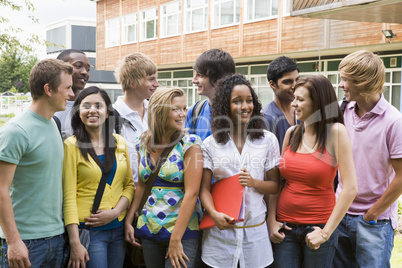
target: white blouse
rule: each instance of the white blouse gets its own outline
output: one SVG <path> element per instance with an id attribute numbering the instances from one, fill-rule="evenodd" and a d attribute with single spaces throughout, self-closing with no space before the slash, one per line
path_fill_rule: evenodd
<path id="1" fill-rule="evenodd" d="M 216 227 L 203 231 L 202 256 L 203 262 L 212 267 L 231 267 L 236 268 L 239 262 L 241 267 L 265 267 L 274 261 L 266 223 L 257 227 L 220 230 Z M 256 140 L 252 141 L 248 136 L 240 155 L 232 138 L 224 145 L 218 144 L 212 135 L 205 139 L 202 146 L 204 167 L 211 170 L 214 180 L 217 181 L 240 173 L 240 168 L 245 168 L 254 179 L 264 180 L 265 172 L 279 165 L 280 157 L 279 146 L 277 138 L 270 132 L 264 130 L 264 136 Z M 266 205 L 263 199 L 265 195 L 253 188 L 245 187 L 245 218 L 244 222 L 237 223 L 236 226 L 247 226 L 259 224 L 265 220 L 266 216 Z"/>

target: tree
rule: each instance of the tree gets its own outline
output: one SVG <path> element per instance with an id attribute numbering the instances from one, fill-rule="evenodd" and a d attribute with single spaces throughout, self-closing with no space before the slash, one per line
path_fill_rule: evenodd
<path id="1" fill-rule="evenodd" d="M 29 92 L 29 79 L 30 71 L 35 64 L 38 60 L 38 58 L 26 52 L 21 48 L 7 46 L 7 50 L 2 53 L 0 57 L 0 92 L 9 91 L 12 87 L 16 88 L 18 92 Z"/>
<path id="2" fill-rule="evenodd" d="M 42 44 L 47 46 L 53 44 L 45 40 L 42 40 L 38 35 L 34 34 L 29 34 L 28 38 L 23 41 L 18 39 L 15 34 L 25 31 L 22 28 L 10 26 L 0 32 L 0 53 L 5 51 L 9 47 L 14 47 L 19 48 L 23 51 L 28 52 L 32 52 L 34 49 L 32 45 L 37 44 Z M 17 5 L 17 1 L 5 0 L 0 0 L 0 5 L 10 9 L 14 11 L 19 11 L 24 7 L 19 3 L 23 2 L 21 0 Z M 31 13 L 35 10 L 34 6 L 31 2 L 31 0 L 24 0 L 24 5 Z M 3 13 L 0 17 L 0 24 L 9 22 L 9 19 L 3 16 Z M 29 18 L 33 23 L 38 23 L 38 20 L 34 16 L 30 15 Z"/>

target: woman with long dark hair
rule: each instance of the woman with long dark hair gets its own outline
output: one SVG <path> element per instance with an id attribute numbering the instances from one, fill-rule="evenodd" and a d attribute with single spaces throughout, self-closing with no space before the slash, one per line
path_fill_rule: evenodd
<path id="1" fill-rule="evenodd" d="M 65 150 L 63 172 L 64 212 L 64 219 L 68 234 L 71 249 L 68 265 L 72 267 L 122 267 L 125 255 L 124 222 L 126 211 L 133 197 L 134 191 L 134 185 L 127 147 L 123 137 L 113 134 L 114 123 L 111 102 L 106 91 L 93 86 L 85 89 L 80 93 L 74 103 L 72 119 L 73 136 L 65 140 L 64 145 Z M 97 212 L 91 212 L 97 190 L 103 173 L 108 174 L 107 180 L 99 208 Z M 89 228 L 90 240 L 88 250 L 80 243 L 79 234 L 79 228 Z"/>
<path id="2" fill-rule="evenodd" d="M 276 194 L 279 190 L 279 173 L 278 166 L 280 158 L 278 141 L 272 133 L 264 130 L 264 121 L 261 115 L 261 105 L 256 94 L 251 85 L 243 75 L 237 74 L 227 77 L 220 81 L 217 87 L 212 105 L 212 121 L 211 125 L 213 135 L 208 137 L 203 144 L 203 151 L 204 167 L 200 195 L 201 201 L 206 211 L 217 225 L 203 231 L 202 252 L 202 260 L 206 265 L 214 267 L 267 267 L 273 260 L 272 250 L 265 221 L 266 215 L 266 205 L 264 201 L 264 194 Z M 211 183 L 212 177 L 216 182 L 239 174 L 239 183 L 244 186 L 244 221 L 235 223 L 233 218 L 215 209 L 211 193 Z"/>
<path id="3" fill-rule="evenodd" d="M 286 179 L 286 183 L 279 196 L 271 196 L 269 202 L 269 216 L 268 221 L 271 240 L 274 244 L 275 256 L 275 267 L 331 267 L 337 243 L 337 234 L 336 229 L 352 202 L 357 192 L 356 178 L 349 137 L 343 122 L 343 116 L 338 104 L 334 89 L 330 81 L 322 75 L 318 75 L 300 79 L 296 84 L 294 94 L 295 98 L 292 105 L 295 109 L 296 115 L 301 124 L 288 130 L 285 136 L 282 151 L 283 156 L 280 167 L 281 176 Z M 343 189 L 337 201 L 335 199 L 333 184 L 338 168 L 343 185 Z"/>

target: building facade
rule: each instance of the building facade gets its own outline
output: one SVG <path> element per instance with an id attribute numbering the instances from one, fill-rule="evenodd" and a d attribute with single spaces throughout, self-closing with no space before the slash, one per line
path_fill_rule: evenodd
<path id="1" fill-rule="evenodd" d="M 339 76 L 337 71 L 340 60 L 347 54 L 362 49 L 367 49 L 380 54 L 386 66 L 387 78 L 385 96 L 392 104 L 401 110 L 401 69 L 402 47 L 402 22 L 382 22 L 356 21 L 327 18 L 323 15 L 308 16 L 318 10 L 300 12 L 295 9 L 299 3 L 289 0 L 97 0 L 96 43 L 97 60 L 96 69 L 113 71 L 125 54 L 138 51 L 146 54 L 157 63 L 159 79 L 162 85 L 174 85 L 186 90 L 189 105 L 200 99 L 192 83 L 193 72 L 192 66 L 196 58 L 207 49 L 220 48 L 231 53 L 236 62 L 237 72 L 245 74 L 252 82 L 264 106 L 273 99 L 273 94 L 266 79 L 266 72 L 269 62 L 281 55 L 296 59 L 302 76 L 319 73 L 329 77 L 337 92 L 338 98 L 342 98 L 343 90 L 338 90 Z M 398 34 L 391 39 L 387 39 L 381 31 L 388 29 Z"/>

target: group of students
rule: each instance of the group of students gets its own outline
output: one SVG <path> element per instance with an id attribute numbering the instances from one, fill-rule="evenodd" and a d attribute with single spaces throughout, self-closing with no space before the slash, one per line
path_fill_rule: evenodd
<path id="1" fill-rule="evenodd" d="M 89 64 L 85 54 L 77 50 L 66 50 L 56 59 L 43 60 L 33 67 L 30 77 L 30 87 L 33 100 L 29 110 L 13 119 L 0 129 L 0 220 L 2 244 L 1 267 L 61 267 L 64 263 L 70 267 L 123 267 L 127 242 L 143 248 L 146 267 L 388 267 L 393 243 L 393 231 L 397 224 L 396 201 L 402 191 L 402 140 L 396 137 L 402 129 L 402 115 L 384 99 L 382 94 L 385 77 L 385 68 L 380 58 L 369 51 L 358 51 L 345 57 L 338 67 L 346 100 L 342 112 L 331 82 L 321 75 L 299 78 L 296 62 L 286 57 L 279 57 L 269 64 L 267 77 L 276 99 L 263 108 L 251 84 L 243 75 L 235 73 L 235 62 L 228 52 L 212 48 L 200 55 L 195 62 L 193 83 L 197 86 L 197 93 L 207 99 L 188 108 L 184 91 L 176 87 L 158 88 L 157 68 L 154 62 L 142 53 L 133 53 L 124 57 L 115 73 L 124 93 L 113 105 L 106 91 L 94 86 L 85 88 L 89 75 Z M 215 209 L 211 191 L 213 183 L 238 174 L 244 190 L 244 222 L 235 222 L 233 218 Z M 211 216 L 216 226 L 201 232 L 198 226 L 204 212 Z M 93 211 L 94 199 L 103 176 L 107 178 L 99 208 Z M 88 248 L 80 243 L 81 229 L 89 229 L 90 239 Z M 150 193 L 146 192 L 147 181 L 160 165 Z M 64 253 L 64 227 L 67 231 L 70 248 L 66 258 Z M 141 211 L 135 229 L 132 221 L 137 210 Z M 142 209 L 141 199 L 144 194 L 148 197 Z M 54 121 L 61 122 L 60 132 Z"/>

